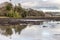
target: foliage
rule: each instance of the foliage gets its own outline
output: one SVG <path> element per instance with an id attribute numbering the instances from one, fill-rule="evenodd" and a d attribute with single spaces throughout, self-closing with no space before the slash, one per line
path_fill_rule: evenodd
<path id="1" fill-rule="evenodd" d="M 21 14 L 20 16 L 19 14 L 16 10 L 14 14 L 13 12 L 13 18 L 21 18 Z"/>
<path id="2" fill-rule="evenodd" d="M 5 15 L 8 17 L 18 18 L 22 18 L 21 17 L 17 11 L 14 12 L 12 9 L 11 11 L 8 11 L 10 12 Z"/>
<path id="3" fill-rule="evenodd" d="M 25 11 L 23 11 L 21 15 L 23 19 L 24 18 L 27 16 L 27 12 Z"/>
<path id="4" fill-rule="evenodd" d="M 28 14 L 28 16 L 45 16 L 45 15 L 42 11 L 32 10 L 34 9 L 29 9 Z"/>
<path id="5" fill-rule="evenodd" d="M 10 11 L 12 9 L 12 5 L 13 4 L 9 3 L 6 5 L 6 10 Z"/>
<path id="6" fill-rule="evenodd" d="M 19 4 L 14 6 L 10 3 L 6 3 L 8 4 L 3 8 L 2 7 L 3 11 L 2 9 L 0 14 L 8 17 L 17 18 L 24 18 L 32 16 L 34 17 L 45 16 L 45 14 L 41 11 L 34 10 L 30 8 L 31 9 L 26 9 L 22 8 L 20 3 L 17 3 Z"/>

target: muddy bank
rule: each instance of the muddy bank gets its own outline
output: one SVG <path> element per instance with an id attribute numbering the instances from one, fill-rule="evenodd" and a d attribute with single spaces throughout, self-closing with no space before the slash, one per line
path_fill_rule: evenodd
<path id="1" fill-rule="evenodd" d="M 29 19 L 21 19 L 9 18 L 0 18 L 0 25 L 15 25 L 19 24 L 17 25 L 23 24 L 27 24 L 25 25 L 29 24 L 38 25 L 44 21 L 34 21 L 36 19 L 33 20 L 32 18 L 33 21 L 29 21 L 30 20 Z M 29 20 L 28 21 L 27 21 L 25 20 Z"/>
<path id="2" fill-rule="evenodd" d="M 44 18 L 24 18 L 24 19 L 16 19 L 16 18 L 0 18 L 0 25 L 8 25 L 9 24 L 9 25 L 16 25 L 16 24 L 36 24 L 38 25 L 43 22 L 43 20 L 54 20 L 54 21 L 60 21 L 60 17 L 56 17 L 54 18 L 54 17 L 44 17 Z M 33 21 L 26 21 L 26 20 L 33 20 Z M 38 20 L 38 21 L 35 21 L 35 20 Z M 39 21 L 40 19 L 41 21 Z M 41 20 L 42 19 L 42 20 Z M 25 20 L 25 21 L 24 21 Z"/>

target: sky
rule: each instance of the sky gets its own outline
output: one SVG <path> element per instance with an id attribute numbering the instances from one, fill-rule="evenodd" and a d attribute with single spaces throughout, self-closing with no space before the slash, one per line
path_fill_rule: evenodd
<path id="1" fill-rule="evenodd" d="M 11 2 L 14 4 L 21 3 L 22 7 L 29 8 L 38 9 L 42 8 L 40 9 L 60 9 L 60 0 L 12 0 Z M 0 3 L 8 1 L 9 3 L 9 0 L 0 0 Z"/>

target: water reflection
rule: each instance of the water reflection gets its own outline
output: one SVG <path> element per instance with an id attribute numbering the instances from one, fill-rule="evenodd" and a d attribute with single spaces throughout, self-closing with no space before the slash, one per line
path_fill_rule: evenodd
<path id="1" fill-rule="evenodd" d="M 10 25 L 6 26 L 4 25 L 0 25 L 0 33 L 7 36 L 10 35 L 14 34 L 13 33 L 12 29 L 14 29 L 15 33 L 21 34 L 19 33 L 27 26 L 25 25 Z"/>
<path id="2" fill-rule="evenodd" d="M 12 25 L 4 26 L 0 25 L 0 40 L 56 40 L 60 40 L 60 21 L 51 21 L 47 22 L 43 22 L 43 24 L 39 25 L 27 25 L 29 26 L 23 25 Z M 5 39 L 3 39 L 3 38 L 4 38 Z"/>

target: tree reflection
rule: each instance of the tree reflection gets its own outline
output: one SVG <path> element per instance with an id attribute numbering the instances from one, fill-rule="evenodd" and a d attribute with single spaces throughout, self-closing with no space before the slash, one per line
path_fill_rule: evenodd
<path id="1" fill-rule="evenodd" d="M 26 28 L 26 25 L 19 25 L 21 26 L 17 25 L 15 27 L 14 25 L 15 33 L 21 34 L 20 33 L 24 28 Z"/>
<path id="2" fill-rule="evenodd" d="M 5 31 L 5 35 L 12 35 L 12 33 L 13 33 L 11 28 L 7 28 Z"/>
<path id="3" fill-rule="evenodd" d="M 4 25 L 0 25 L 0 32 L 2 35 L 9 36 L 13 34 L 12 28 L 13 30 L 14 28 L 15 33 L 16 33 L 20 34 L 23 29 L 26 28 L 26 25 L 10 25 L 6 26 Z"/>

